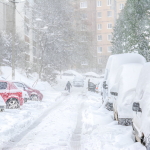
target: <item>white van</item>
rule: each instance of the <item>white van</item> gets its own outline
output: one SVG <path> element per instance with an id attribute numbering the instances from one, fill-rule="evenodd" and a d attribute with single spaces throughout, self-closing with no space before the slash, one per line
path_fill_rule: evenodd
<path id="1" fill-rule="evenodd" d="M 122 65 L 132 63 L 145 64 L 146 60 L 142 55 L 133 53 L 129 53 L 125 54 L 119 54 L 110 56 L 108 61 L 107 64 L 105 72 L 105 77 L 103 87 L 103 102 L 104 100 L 106 104 L 106 108 L 109 110 L 113 111 L 113 98 L 111 94 L 110 93 L 110 89 L 114 86 L 116 77 L 117 75 L 118 70 Z"/>
<path id="2" fill-rule="evenodd" d="M 119 125 L 123 125 L 127 126 L 132 125 L 132 121 L 133 115 L 132 108 L 133 100 L 135 93 L 135 88 L 136 88 L 140 73 L 143 66 L 142 64 L 137 64 L 131 63 L 133 64 L 126 64 L 121 66 L 116 77 L 116 83 L 112 88 L 110 91 L 111 93 L 114 97 L 113 105 L 114 117 L 118 122 Z"/>
<path id="3" fill-rule="evenodd" d="M 136 88 L 135 97 L 133 101 L 133 108 L 132 106 L 133 112 L 133 128 L 135 135 L 135 137 L 136 141 L 140 142 L 146 146 L 147 148 L 147 150 L 150 150 L 150 63 L 146 63 L 143 67 L 140 75 L 138 83 Z"/>

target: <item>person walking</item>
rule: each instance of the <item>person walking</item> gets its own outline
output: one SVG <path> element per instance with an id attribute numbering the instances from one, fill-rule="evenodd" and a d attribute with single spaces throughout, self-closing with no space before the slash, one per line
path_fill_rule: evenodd
<path id="1" fill-rule="evenodd" d="M 66 87 L 69 93 L 70 93 L 70 89 L 72 86 L 70 82 L 68 81 L 66 85 Z"/>

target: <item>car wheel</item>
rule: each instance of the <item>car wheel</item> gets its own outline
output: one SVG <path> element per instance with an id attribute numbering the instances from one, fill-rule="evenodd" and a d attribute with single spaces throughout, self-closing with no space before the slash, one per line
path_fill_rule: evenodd
<path id="1" fill-rule="evenodd" d="M 34 101 L 38 101 L 39 99 L 37 95 L 31 95 L 31 100 Z"/>
<path id="2" fill-rule="evenodd" d="M 9 109 L 15 109 L 20 108 L 20 105 L 17 99 L 13 98 L 9 99 L 6 103 L 6 108 Z"/>

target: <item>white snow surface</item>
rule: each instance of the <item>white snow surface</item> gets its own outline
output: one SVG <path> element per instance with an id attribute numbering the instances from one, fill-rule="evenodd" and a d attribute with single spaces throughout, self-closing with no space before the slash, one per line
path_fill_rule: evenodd
<path id="1" fill-rule="evenodd" d="M 55 86 L 51 87 L 48 83 L 39 81 L 37 87 L 42 89 L 44 97 L 42 102 L 33 101 L 29 101 L 22 106 L 21 109 L 13 110 L 5 110 L 5 112 L 0 113 L 0 149 L 21 150 L 88 150 L 146 150 L 146 148 L 139 143 L 134 143 L 134 137 L 132 133 L 132 127 L 127 127 L 118 125 L 116 121 L 113 120 L 113 113 L 106 110 L 102 104 L 102 100 L 100 94 L 89 92 L 87 90 L 88 77 L 85 81 L 85 87 L 73 87 L 70 94 L 63 89 L 68 81 L 72 82 L 74 77 L 63 77 L 57 76 L 57 82 L 58 82 Z M 20 71 L 16 69 L 16 80 L 20 80 L 23 82 L 28 83 L 31 87 L 36 79 L 36 75 L 33 75 L 33 79 L 29 79 Z M 7 68 L 3 67 L 3 74 L 7 76 L 10 72 L 11 68 Z M 93 82 L 100 82 L 100 79 L 94 79 Z"/>

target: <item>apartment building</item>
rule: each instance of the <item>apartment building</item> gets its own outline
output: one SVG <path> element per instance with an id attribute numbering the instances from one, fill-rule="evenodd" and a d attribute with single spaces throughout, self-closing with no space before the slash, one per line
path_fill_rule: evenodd
<path id="1" fill-rule="evenodd" d="M 79 37 L 81 38 L 81 42 L 86 42 L 85 45 L 87 44 L 88 48 L 89 48 L 90 52 L 93 56 L 93 60 L 87 61 L 86 59 L 81 62 L 81 69 L 86 71 L 86 69 L 90 68 L 94 68 L 96 66 L 96 62 L 97 63 L 95 58 L 97 54 L 95 53 L 96 51 L 96 18 L 96 1 L 90 0 L 78 0 L 76 1 L 72 1 L 74 2 L 74 6 L 76 14 L 75 15 L 79 14 L 78 20 L 77 18 L 76 20 L 78 25 L 76 27 L 77 30 L 79 30 Z"/>
<path id="2" fill-rule="evenodd" d="M 112 38 L 113 28 L 115 24 L 116 20 L 119 16 L 119 14 L 124 7 L 126 2 L 126 0 L 80 0 L 80 6 L 79 4 L 80 10 L 81 11 L 83 11 L 90 16 L 92 16 L 93 19 L 92 19 L 88 21 L 92 21 L 92 29 L 91 29 L 93 33 L 93 40 L 92 44 L 93 48 L 93 56 L 96 58 L 94 59 L 98 62 L 95 65 L 97 73 L 98 72 L 104 72 L 104 69 L 106 65 L 108 57 L 111 55 L 112 44 L 111 43 Z"/>
<path id="3" fill-rule="evenodd" d="M 97 0 L 97 8 L 96 6 L 97 13 L 97 17 L 96 21 L 97 25 L 97 47 L 98 69 L 99 67 L 102 72 L 104 69 L 108 58 L 111 54 L 112 45 L 111 42 L 112 38 L 113 28 L 115 24 L 116 20 L 119 16 L 119 14 L 124 7 L 126 2 L 126 0 Z"/>

